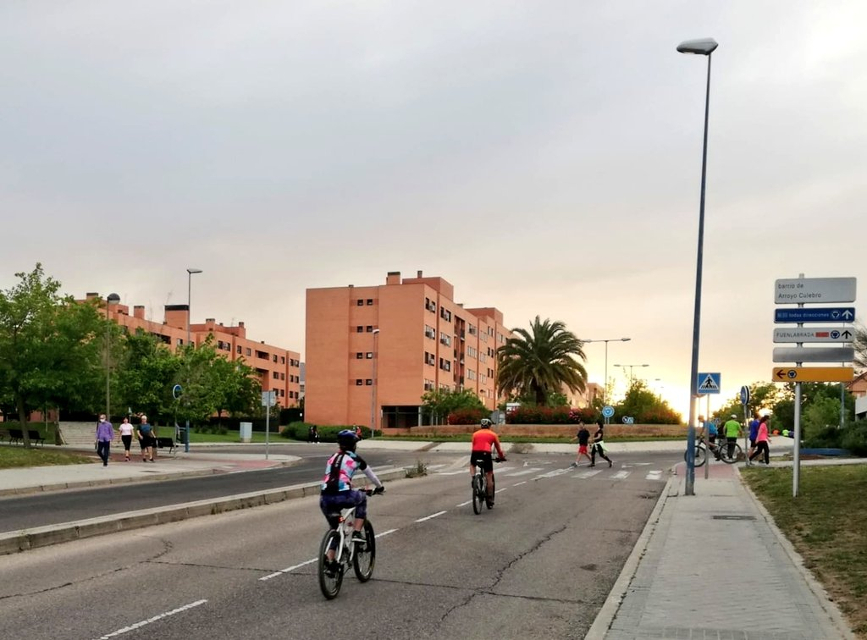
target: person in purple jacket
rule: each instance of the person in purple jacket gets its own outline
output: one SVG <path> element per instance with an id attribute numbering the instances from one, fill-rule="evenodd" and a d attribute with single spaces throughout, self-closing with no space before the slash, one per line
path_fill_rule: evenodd
<path id="1" fill-rule="evenodd" d="M 100 414 L 96 430 L 96 446 L 98 455 L 102 460 L 104 466 L 107 466 L 110 453 L 110 447 L 111 443 L 114 439 L 114 430 L 112 424 L 106 420 L 106 414 Z"/>

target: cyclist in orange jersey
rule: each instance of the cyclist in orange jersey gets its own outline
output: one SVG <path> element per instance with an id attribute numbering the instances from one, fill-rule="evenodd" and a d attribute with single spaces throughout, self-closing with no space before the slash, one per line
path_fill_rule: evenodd
<path id="1" fill-rule="evenodd" d="M 487 497 L 492 504 L 494 500 L 493 489 L 493 461 L 491 451 L 492 446 L 495 446 L 500 461 L 506 461 L 498 436 L 492 429 L 492 421 L 486 418 L 481 420 L 479 429 L 473 435 L 471 452 L 470 467 L 471 479 L 475 474 L 477 465 L 482 467 L 485 473 L 487 482 Z"/>

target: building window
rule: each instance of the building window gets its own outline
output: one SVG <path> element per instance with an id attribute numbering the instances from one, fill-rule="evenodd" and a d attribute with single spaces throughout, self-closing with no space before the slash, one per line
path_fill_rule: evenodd
<path id="1" fill-rule="evenodd" d="M 285 381 L 285 373 L 280 373 L 280 377 L 281 381 Z"/>
<path id="2" fill-rule="evenodd" d="M 277 363 L 278 359 L 278 356 L 275 354 L 274 353 L 272 361 L 275 363 Z"/>
<path id="3" fill-rule="evenodd" d="M 467 372 L 467 378 L 470 380 L 475 380 L 476 378 L 476 374 L 474 370 L 468 369 Z"/>
<path id="4" fill-rule="evenodd" d="M 369 359 L 373 359 L 373 352 L 366 352 L 366 358 Z"/>
<path id="5" fill-rule="evenodd" d="M 239 355 L 241 355 L 242 351 L 242 347 L 241 346 L 237 346 L 236 349 L 236 353 Z"/>
<path id="6" fill-rule="evenodd" d="M 371 325 L 367 325 L 366 328 L 366 332 L 371 333 L 373 332 L 374 327 Z"/>
<path id="7" fill-rule="evenodd" d="M 436 303 L 429 298 L 425 298 L 425 308 L 429 311 L 435 313 L 436 313 Z"/>
<path id="8" fill-rule="evenodd" d="M 482 353 L 481 352 L 478 356 L 478 360 L 483 363 L 485 363 L 487 362 L 487 358 L 486 354 Z"/>
<path id="9" fill-rule="evenodd" d="M 428 338 L 432 339 L 436 339 L 436 332 L 434 328 L 428 325 L 425 325 L 425 336 Z"/>
<path id="10" fill-rule="evenodd" d="M 451 369 L 451 362 L 442 358 L 440 358 L 439 363 L 440 368 L 445 371 L 450 371 Z"/>
<path id="11" fill-rule="evenodd" d="M 251 348 L 247 347 L 245 351 L 245 352 L 247 356 L 251 356 L 252 355 L 252 351 Z"/>
<path id="12" fill-rule="evenodd" d="M 281 364 L 285 364 L 286 362 L 285 356 L 281 356 L 280 359 Z"/>
<path id="13" fill-rule="evenodd" d="M 435 356 L 431 353 L 425 352 L 425 364 L 428 365 L 435 366 L 436 362 Z"/>
<path id="14" fill-rule="evenodd" d="M 477 335 L 477 330 L 475 326 L 471 324 L 470 323 L 468 330 L 470 335 Z"/>
<path id="15" fill-rule="evenodd" d="M 364 301 L 361 299 L 359 299 L 356 301 L 356 305 L 359 306 L 359 307 L 364 305 Z"/>
<path id="16" fill-rule="evenodd" d="M 361 379 L 356 379 L 355 384 L 356 382 L 356 386 L 362 386 L 363 384 L 363 380 Z"/>
<path id="17" fill-rule="evenodd" d="M 278 379 L 279 377 L 278 372 L 274 371 L 276 372 L 272 372 L 272 378 L 274 379 Z"/>
<path id="18" fill-rule="evenodd" d="M 366 379 L 365 381 L 365 385 L 368 386 L 372 386 L 373 382 L 372 379 Z"/>
<path id="19" fill-rule="evenodd" d="M 374 303 L 373 299 L 367 299 L 366 301 L 366 305 L 368 306 L 372 306 Z"/>
<path id="20" fill-rule="evenodd" d="M 356 352 L 356 359 L 363 359 L 363 352 Z"/>
<path id="21" fill-rule="evenodd" d="M 430 391 L 434 389 L 434 382 L 430 380 L 426 379 L 424 381 L 424 390 L 426 391 Z"/>
<path id="22" fill-rule="evenodd" d="M 451 321 L 452 316 L 451 312 L 443 307 L 440 308 L 440 313 L 441 317 L 447 321 Z"/>
<path id="23" fill-rule="evenodd" d="M 446 334 L 442 332 L 440 334 L 440 342 L 446 346 L 450 346 L 451 344 L 451 338 Z"/>
<path id="24" fill-rule="evenodd" d="M 356 328 L 356 332 L 358 333 L 362 333 L 364 331 L 364 327 L 362 326 L 357 326 Z"/>

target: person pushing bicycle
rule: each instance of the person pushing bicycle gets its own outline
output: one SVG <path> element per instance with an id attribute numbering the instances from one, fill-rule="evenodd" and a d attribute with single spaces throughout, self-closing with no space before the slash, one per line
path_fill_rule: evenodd
<path id="1" fill-rule="evenodd" d="M 487 499 L 492 506 L 494 502 L 493 487 L 493 462 L 491 450 L 493 445 L 496 449 L 499 461 L 506 461 L 498 436 L 492 429 L 492 423 L 490 419 L 485 418 L 480 421 L 480 428 L 474 432 L 472 439 L 470 466 L 471 479 L 475 474 L 477 465 L 481 467 L 485 473 L 487 484 Z"/>
<path id="2" fill-rule="evenodd" d="M 321 487 L 320 508 L 328 520 L 328 514 L 342 509 L 356 507 L 352 542 L 365 542 L 360 533 L 363 527 L 366 515 L 367 495 L 364 491 L 359 491 L 352 488 L 352 479 L 357 470 L 361 470 L 369 480 L 375 484 L 376 488 L 372 493 L 379 494 L 385 491 L 384 486 L 367 463 L 355 451 L 358 439 L 353 429 L 340 430 L 337 437 L 339 450 L 329 458 Z M 328 559 L 333 561 L 334 549 L 328 551 Z M 328 525 L 333 526 L 331 521 Z"/>

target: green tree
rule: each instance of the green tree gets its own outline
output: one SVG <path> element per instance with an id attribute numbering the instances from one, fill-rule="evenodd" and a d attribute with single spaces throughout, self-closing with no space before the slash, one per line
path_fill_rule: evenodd
<path id="1" fill-rule="evenodd" d="M 98 385 L 99 356 L 102 352 L 99 340 L 105 326 L 94 304 L 78 304 L 70 297 L 61 295 L 59 282 L 45 275 L 41 264 L 37 264 L 32 272 L 15 274 L 20 281 L 10 289 L 0 292 L 0 389 L 5 389 L 0 394 L 10 400 L 23 426 L 29 412 L 46 406 L 80 402 L 92 395 L 93 388 Z M 24 427 L 24 447 L 30 447 L 28 432 Z"/>
<path id="2" fill-rule="evenodd" d="M 124 341 L 124 348 L 117 375 L 117 396 L 122 406 L 127 407 L 134 412 L 147 414 L 155 424 L 173 414 L 176 408 L 176 403 L 172 395 L 172 387 L 179 382 L 180 359 L 162 342 L 156 337 L 139 330 L 135 333 L 128 335 Z"/>
<path id="3" fill-rule="evenodd" d="M 216 390 L 216 411 L 220 424 L 223 412 L 227 411 L 233 415 L 251 415 L 255 410 L 261 399 L 261 384 L 254 369 L 246 364 L 243 360 L 231 361 L 224 357 L 217 356 L 212 362 L 208 374 L 209 384 Z"/>
<path id="4" fill-rule="evenodd" d="M 750 393 L 749 411 L 752 414 L 762 411 L 773 411 L 779 401 L 787 399 L 789 390 L 775 383 L 755 382 L 749 385 Z M 731 415 L 742 416 L 743 406 L 738 392 L 727 403 L 714 412 L 712 416 L 724 421 Z M 703 413 L 700 409 L 699 413 Z"/>
<path id="5" fill-rule="evenodd" d="M 442 419 L 446 418 L 449 414 L 462 409 L 472 409 L 485 410 L 485 405 L 472 390 L 466 389 L 459 391 L 451 391 L 446 389 L 428 391 L 421 397 L 424 414 Z"/>
<path id="6" fill-rule="evenodd" d="M 221 386 L 215 383 L 214 376 L 215 365 L 221 367 L 215 363 L 223 358 L 213 346 L 213 337 L 209 335 L 202 345 L 186 345 L 179 351 L 180 359 L 180 366 L 178 377 L 183 387 L 183 396 L 178 407 L 178 418 L 196 425 L 207 422 L 211 415 L 217 412 L 219 405 L 223 403 L 223 392 Z"/>
<path id="7" fill-rule="evenodd" d="M 631 384 L 623 400 L 615 408 L 616 415 L 633 417 L 635 423 L 664 424 L 681 424 L 682 416 L 671 407 L 666 400 L 647 388 L 645 381 L 636 378 Z"/>
<path id="8" fill-rule="evenodd" d="M 542 320 L 537 315 L 528 331 L 522 328 L 513 329 L 517 336 L 509 339 L 497 352 L 498 364 L 497 386 L 500 393 L 531 394 L 538 406 L 545 406 L 551 393 L 559 393 L 564 386 L 575 392 L 583 392 L 586 387 L 586 370 L 580 361 L 586 360 L 581 341 L 559 321 Z"/>

